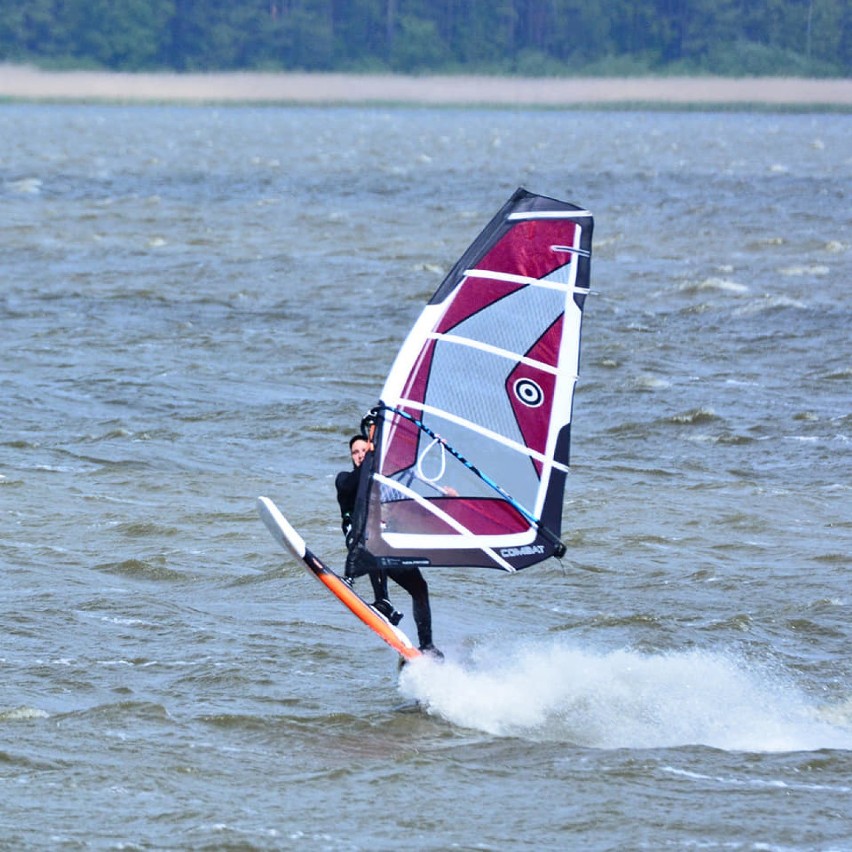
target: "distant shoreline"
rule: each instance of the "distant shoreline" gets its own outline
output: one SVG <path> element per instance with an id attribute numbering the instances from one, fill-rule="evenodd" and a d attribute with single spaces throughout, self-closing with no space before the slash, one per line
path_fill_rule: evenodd
<path id="1" fill-rule="evenodd" d="M 28 66 L 0 65 L 0 100 L 36 102 L 72 102 L 230 104 L 476 106 L 523 107 L 613 107 L 637 105 L 678 108 L 688 107 L 852 110 L 852 79 L 760 78 L 530 78 L 475 76 L 419 76 L 237 72 L 200 74 L 152 73 L 133 74 L 95 71 L 44 71 Z"/>

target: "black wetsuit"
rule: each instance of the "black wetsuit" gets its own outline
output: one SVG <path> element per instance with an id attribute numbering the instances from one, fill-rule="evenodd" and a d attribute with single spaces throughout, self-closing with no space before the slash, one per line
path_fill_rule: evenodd
<path id="1" fill-rule="evenodd" d="M 369 574 L 376 600 L 388 599 L 387 576 L 409 593 L 412 599 L 412 612 L 417 629 L 420 648 L 432 648 L 431 610 L 426 580 L 418 568 L 393 568 L 370 571 Z M 338 473 L 335 482 L 342 520 L 343 531 L 347 539 L 347 547 L 351 548 L 356 543 L 351 540 L 350 532 L 352 523 L 351 516 L 354 511 L 360 478 L 361 468 L 357 466 L 350 471 Z"/>

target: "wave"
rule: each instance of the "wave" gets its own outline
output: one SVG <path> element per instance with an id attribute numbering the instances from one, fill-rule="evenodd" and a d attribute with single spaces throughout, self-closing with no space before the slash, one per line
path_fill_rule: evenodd
<path id="1" fill-rule="evenodd" d="M 773 295 L 765 294 L 759 298 L 736 307 L 733 311 L 734 316 L 747 317 L 765 313 L 770 313 L 787 309 L 805 310 L 807 306 L 804 301 L 784 295 Z"/>
<path id="2" fill-rule="evenodd" d="M 148 560 L 144 560 L 132 558 L 117 562 L 104 563 L 94 566 L 95 570 L 114 575 L 130 578 L 157 581 L 182 581 L 188 579 L 185 574 L 167 567 L 164 556 L 157 556 Z"/>
<path id="3" fill-rule="evenodd" d="M 799 277 L 822 276 L 828 275 L 831 271 L 829 267 L 824 265 L 799 265 L 780 268 L 778 271 L 781 275 L 789 277 Z"/>
<path id="4" fill-rule="evenodd" d="M 36 195 L 40 194 L 44 183 L 41 179 L 33 177 L 28 177 L 4 182 L 3 189 L 12 193 L 24 195 Z"/>
<path id="5" fill-rule="evenodd" d="M 680 414 L 672 415 L 668 420 L 669 423 L 680 425 L 704 424 L 722 419 L 712 409 L 706 408 L 699 408 Z"/>
<path id="6" fill-rule="evenodd" d="M 654 390 L 663 389 L 671 387 L 671 381 L 646 374 L 644 374 L 637 377 L 634 381 L 634 386 L 641 390 Z"/>
<path id="7" fill-rule="evenodd" d="M 514 650 L 495 648 L 482 652 L 471 664 L 420 662 L 404 667 L 399 687 L 407 697 L 418 700 L 425 711 L 453 723 L 499 736 L 570 742 L 581 746 L 604 749 L 676 747 L 702 745 L 730 751 L 777 752 L 852 749 L 852 708 L 849 703 L 822 709 L 782 677 L 735 656 L 702 650 L 647 655 L 631 650 L 599 652 L 553 643 Z"/>
<path id="8" fill-rule="evenodd" d="M 837 380 L 844 381 L 852 377 L 852 368 L 843 368 L 841 369 L 822 374 L 821 379 L 828 380 Z"/>
<path id="9" fill-rule="evenodd" d="M 38 719 L 48 718 L 49 714 L 41 709 L 27 706 L 20 706 L 8 708 L 0 708 L 0 723 L 8 722 L 27 721 Z"/>
<path id="10" fill-rule="evenodd" d="M 685 283 L 679 286 L 678 290 L 683 293 L 696 293 L 710 291 L 733 293 L 746 293 L 750 291 L 748 286 L 732 280 L 723 278 L 712 277 L 697 281 L 693 281 Z"/>
<path id="11" fill-rule="evenodd" d="M 98 725 L 107 722 L 115 723 L 123 720 L 146 720 L 150 722 L 170 722 L 172 717 L 165 706 L 154 701 L 136 700 L 126 700 L 100 704 L 63 713 L 56 717 L 62 720 L 92 718 L 98 720 Z"/>
<path id="12" fill-rule="evenodd" d="M 158 539 L 178 536 L 180 531 L 177 528 L 148 521 L 130 522 L 118 524 L 115 529 L 119 532 L 129 537 L 138 538 L 149 538 Z"/>

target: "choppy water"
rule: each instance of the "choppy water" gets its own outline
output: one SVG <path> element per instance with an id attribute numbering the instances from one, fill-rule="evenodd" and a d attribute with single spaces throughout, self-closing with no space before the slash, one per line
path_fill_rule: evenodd
<path id="1" fill-rule="evenodd" d="M 0 848 L 328 849 L 852 849 L 852 676 L 850 395 L 852 120 L 849 116 L 419 110 L 0 106 L 0 317 L 2 324 L 0 475 Z M 317 552 L 336 562 L 342 555 L 332 479 L 347 463 L 345 439 L 378 393 L 399 341 L 447 269 L 517 185 L 587 205 L 596 215 L 593 290 L 587 309 L 565 516 L 567 559 L 518 574 L 438 572 L 431 574 L 436 637 L 448 664 L 410 666 L 399 681 L 394 656 L 333 603 L 272 541 L 254 513 L 256 494 L 273 496 Z M 414 697 L 424 710 L 399 711 Z"/>

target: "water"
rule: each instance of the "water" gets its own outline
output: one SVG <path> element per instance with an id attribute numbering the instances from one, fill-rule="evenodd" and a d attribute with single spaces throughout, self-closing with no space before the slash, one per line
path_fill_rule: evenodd
<path id="1" fill-rule="evenodd" d="M 850 116 L 415 110 L 198 108 L 4 105 L 0 111 L 2 426 L 0 433 L 0 848 L 221 849 L 852 849 L 852 750 L 850 430 Z M 397 670 L 393 654 L 354 622 L 277 547 L 255 515 L 256 494 L 273 497 L 316 551 L 336 564 L 343 557 L 332 476 L 347 465 L 346 439 L 375 398 L 400 340 L 447 269 L 517 185 L 587 205 L 596 216 L 592 298 L 588 300 L 565 517 L 567 558 L 514 576 L 448 571 L 430 574 L 436 639 L 449 661 Z"/>

